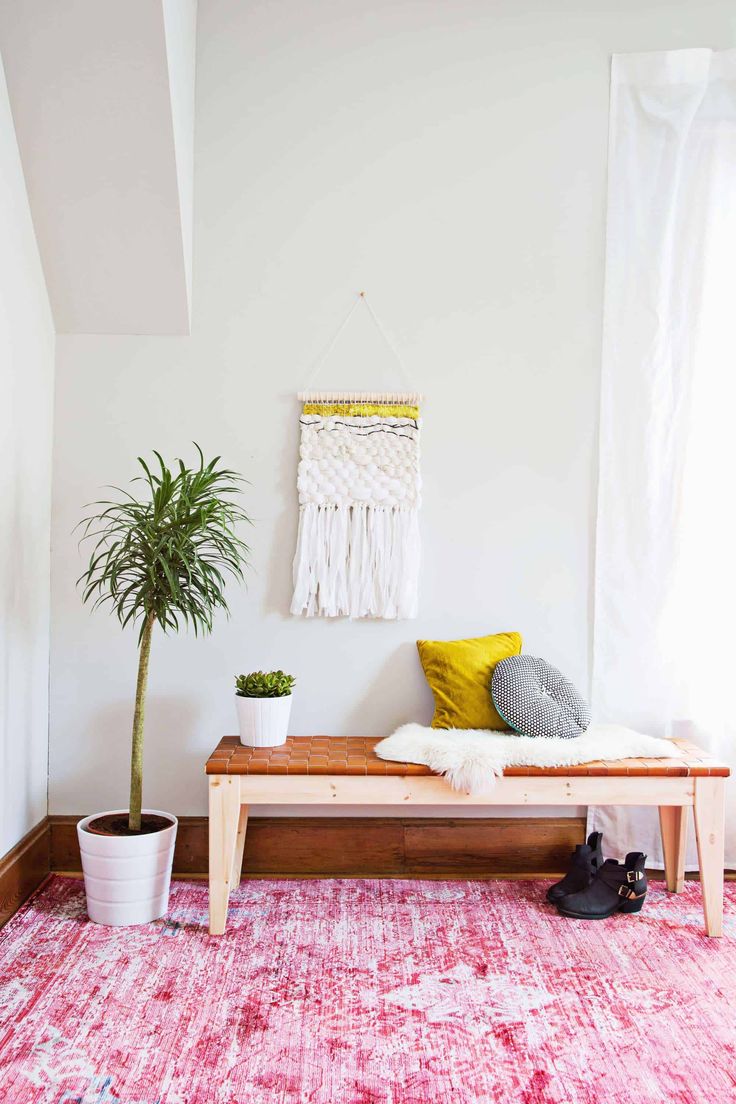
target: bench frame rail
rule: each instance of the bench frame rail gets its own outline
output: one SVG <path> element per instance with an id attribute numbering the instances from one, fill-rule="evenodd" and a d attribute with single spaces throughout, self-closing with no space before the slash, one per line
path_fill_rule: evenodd
<path id="1" fill-rule="evenodd" d="M 490 794 L 475 796 L 456 792 L 439 776 L 360 776 L 352 775 L 294 776 L 234 775 L 209 775 L 209 878 L 210 934 L 221 935 L 225 930 L 230 892 L 239 887 L 249 808 L 260 805 L 370 805 L 392 807 L 433 806 L 454 807 L 520 805 L 625 805 L 658 807 L 663 845 L 667 889 L 675 893 L 683 890 L 688 808 L 692 806 L 699 859 L 706 933 L 710 936 L 722 936 L 724 851 L 724 777 L 712 776 L 535 776 L 499 778 Z"/>

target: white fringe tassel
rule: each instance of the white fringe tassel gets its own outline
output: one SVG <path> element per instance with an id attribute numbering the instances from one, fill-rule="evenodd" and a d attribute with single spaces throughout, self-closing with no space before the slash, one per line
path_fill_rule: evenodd
<path id="1" fill-rule="evenodd" d="M 294 592 L 290 611 L 295 615 L 366 617 L 390 619 L 415 617 L 417 613 L 417 588 L 420 548 L 417 509 L 388 508 L 372 505 L 320 505 L 309 503 L 301 506 L 297 547 L 294 562 Z"/>

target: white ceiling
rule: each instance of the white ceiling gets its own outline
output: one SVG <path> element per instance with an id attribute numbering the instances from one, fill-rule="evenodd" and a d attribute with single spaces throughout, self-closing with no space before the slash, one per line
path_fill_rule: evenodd
<path id="1" fill-rule="evenodd" d="M 0 0 L 0 45 L 27 188 L 58 333 L 183 334 L 189 333 L 192 235 L 192 182 L 196 0 Z"/>

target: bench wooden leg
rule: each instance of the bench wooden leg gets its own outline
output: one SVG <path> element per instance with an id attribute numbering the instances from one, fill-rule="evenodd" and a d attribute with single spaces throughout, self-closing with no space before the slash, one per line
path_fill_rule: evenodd
<path id="1" fill-rule="evenodd" d="M 240 803 L 240 778 L 229 778 L 225 776 L 210 777 L 209 790 L 209 932 L 214 935 L 224 934 L 225 929 L 238 830 Z"/>
<path id="2" fill-rule="evenodd" d="M 687 835 L 687 806 L 659 806 L 660 827 L 664 858 L 666 882 L 667 888 L 670 892 L 678 893 L 682 891 L 684 884 L 684 871 Z"/>
<path id="3" fill-rule="evenodd" d="M 231 891 L 236 890 L 240 884 L 242 869 L 244 849 L 248 818 L 248 807 L 242 804 L 240 808 L 235 847 L 231 883 Z"/>
<path id="4" fill-rule="evenodd" d="M 695 777 L 694 816 L 706 931 L 709 936 L 722 936 L 724 868 L 725 824 L 724 779 L 719 777 Z"/>

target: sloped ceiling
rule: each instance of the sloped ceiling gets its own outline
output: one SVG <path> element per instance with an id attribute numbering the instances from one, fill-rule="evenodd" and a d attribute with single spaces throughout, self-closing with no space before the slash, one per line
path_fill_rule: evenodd
<path id="1" fill-rule="evenodd" d="M 32 213 L 58 333 L 145 334 L 187 334 L 190 328 L 192 173 L 196 0 L 0 0 L 0 46 Z"/>

